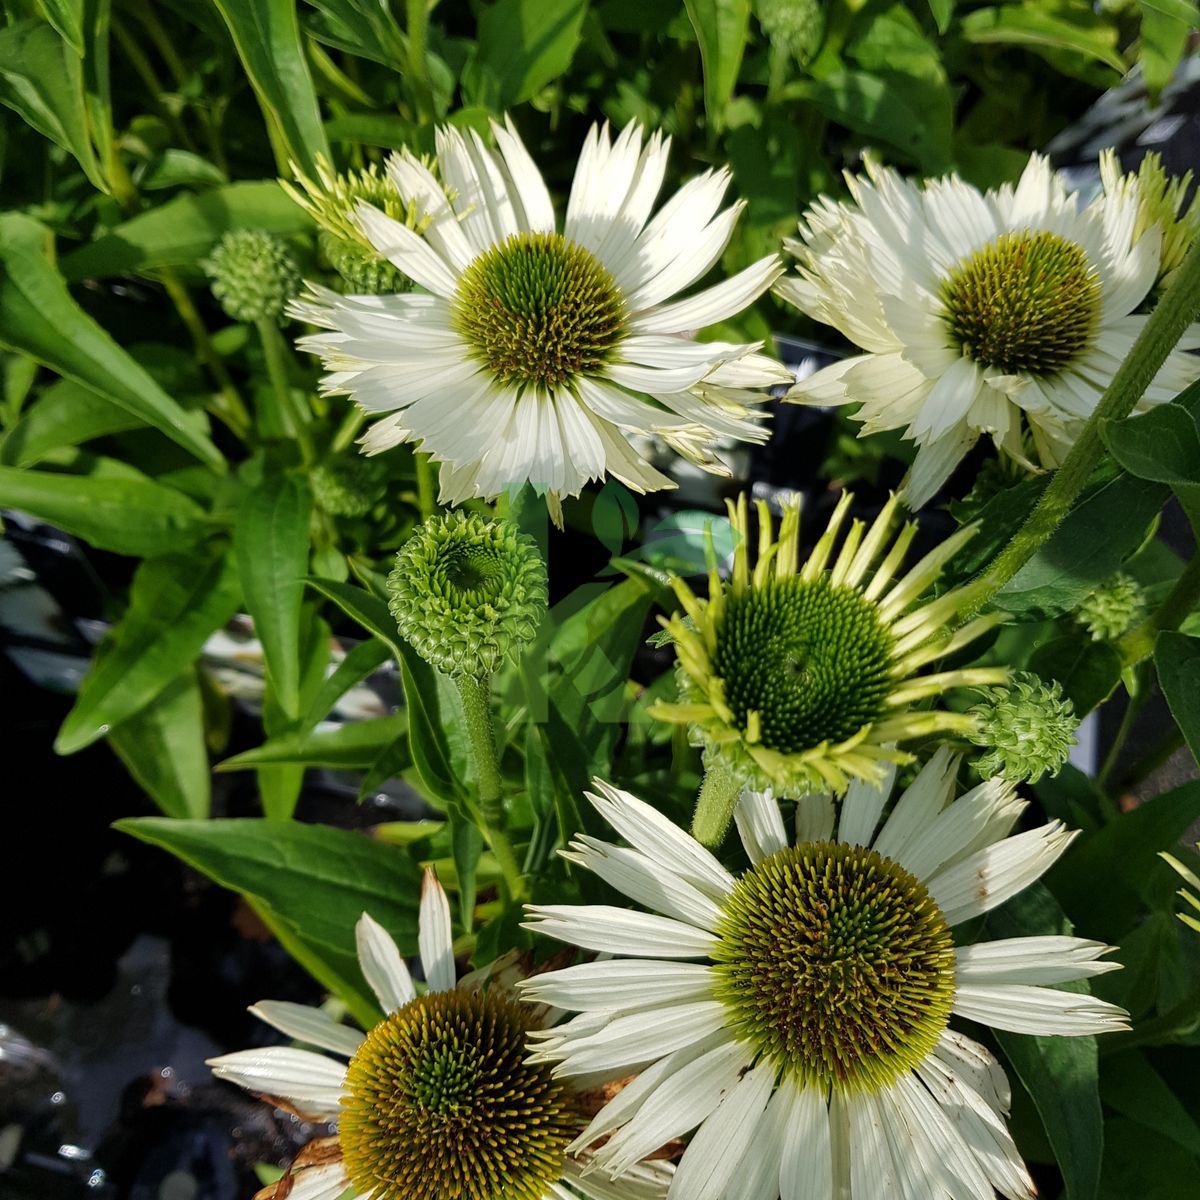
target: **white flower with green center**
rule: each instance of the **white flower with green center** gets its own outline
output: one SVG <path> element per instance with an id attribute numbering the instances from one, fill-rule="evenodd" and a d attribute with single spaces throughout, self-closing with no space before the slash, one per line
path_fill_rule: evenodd
<path id="1" fill-rule="evenodd" d="M 719 209 L 730 178 L 726 169 L 708 171 L 688 182 L 651 218 L 666 168 L 669 140 L 630 125 L 613 142 L 606 127 L 592 127 L 578 163 L 561 231 L 545 183 L 510 122 L 492 127 L 499 152 L 489 149 L 478 135 L 443 127 L 437 135 L 439 179 L 407 150 L 391 158 L 387 172 L 402 202 L 426 214 L 420 234 L 364 203 L 355 210 L 363 234 L 398 270 L 425 289 L 417 294 L 344 297 L 319 288 L 293 314 L 330 331 L 300 341 L 327 365 L 326 391 L 349 394 L 364 411 L 380 417 L 362 439 L 368 454 L 411 441 L 440 462 L 443 503 L 496 495 L 529 481 L 555 502 L 610 474 L 640 492 L 672 485 L 635 450 L 632 437 L 655 434 L 695 463 L 723 472 L 713 448 L 717 439 L 766 440 L 756 407 L 764 397 L 758 389 L 790 380 L 790 375 L 752 344 L 692 341 L 689 332 L 732 317 L 756 299 L 782 272 L 774 255 L 703 291 L 677 299 L 718 261 L 743 206 Z"/>
<path id="2" fill-rule="evenodd" d="M 662 622 L 675 643 L 680 687 L 679 703 L 658 702 L 651 711 L 657 718 L 687 725 L 705 751 L 710 776 L 718 769 L 730 790 L 729 813 L 742 785 L 790 795 L 826 788 L 842 792 L 852 778 L 882 779 L 887 764 L 912 760 L 896 743 L 943 732 L 971 733 L 977 718 L 926 705 L 950 689 L 1005 682 L 1005 668 L 967 667 L 926 673 L 931 663 L 958 651 L 999 622 L 998 613 L 973 620 L 951 632 L 963 598 L 957 589 L 920 603 L 944 567 L 973 535 L 971 527 L 959 531 L 903 573 L 900 568 L 917 528 L 911 523 L 892 533 L 898 502 L 893 496 L 870 527 L 855 519 L 842 535 L 853 496 L 844 494 L 808 560 L 799 561 L 799 505 L 787 505 L 776 541 L 768 505 L 758 502 L 757 564 L 750 566 L 751 529 L 745 497 L 728 507 L 737 542 L 728 583 L 711 564 L 707 598 L 697 597 L 683 579 L 671 580 L 683 611 Z"/>
<path id="3" fill-rule="evenodd" d="M 930 500 L 981 435 L 989 435 L 1001 452 L 1031 469 L 1056 467 L 1069 449 L 1148 318 L 1135 313 L 1158 278 L 1162 237 L 1159 227 L 1139 228 L 1137 198 L 1129 188 L 1108 195 L 1082 210 L 1044 158 L 1034 154 L 1018 183 L 983 193 L 954 176 L 918 185 L 869 162 L 866 178 L 847 176 L 852 202 L 821 199 L 800 222 L 800 240 L 787 243 L 798 259 L 798 273 L 780 282 L 778 292 L 813 318 L 834 326 L 866 353 L 845 359 L 796 384 L 789 399 L 822 405 L 857 404 L 863 435 L 898 428 L 919 447 L 906 496 L 914 508 Z M 1139 402 L 1141 408 L 1168 400 L 1200 375 L 1200 361 L 1175 350 Z M 1032 440 L 1034 462 L 1026 453 L 1024 433 Z"/>
<path id="4" fill-rule="evenodd" d="M 615 1179 L 667 1140 L 691 1135 L 671 1183 L 670 1200 L 857 1200 L 992 1200 L 994 1189 L 1012 1200 L 1034 1197 L 1034 1187 L 1005 1125 L 1010 1093 L 1003 1071 L 987 1049 L 949 1026 L 953 1016 L 1023 1034 L 1077 1036 L 1126 1028 L 1126 1013 L 1087 994 L 1052 987 L 1113 969 L 1103 944 L 1067 936 L 1021 937 L 956 946 L 952 929 L 1000 905 L 1043 874 L 1074 836 L 1057 822 L 1009 837 L 1023 806 L 1010 785 L 994 779 L 954 800 L 957 760 L 943 747 L 879 823 L 889 787 L 853 784 L 837 820 L 829 799 L 811 796 L 796 804 L 796 843 L 790 845 L 780 807 L 767 793 L 745 793 L 736 820 L 750 866 L 738 876 L 642 800 L 601 783 L 590 800 L 628 846 L 580 835 L 565 855 L 649 912 L 611 906 L 530 905 L 531 930 L 606 956 L 521 982 L 525 997 L 579 1014 L 555 1028 L 535 1032 L 539 1060 L 555 1063 L 555 1077 L 620 1078 L 639 1072 L 595 1117 L 571 1147 L 578 1153 L 593 1145 L 595 1166 Z"/>
<path id="5" fill-rule="evenodd" d="M 291 1038 L 328 1053 L 290 1047 L 269 1047 L 232 1053 L 209 1061 L 216 1075 L 315 1120 L 336 1122 L 336 1150 L 302 1155 L 287 1177 L 291 1190 L 274 1193 L 281 1200 L 336 1200 L 346 1194 L 371 1200 L 647 1200 L 661 1200 L 671 1171 L 663 1164 L 639 1165 L 629 1178 L 618 1183 L 583 1175 L 581 1163 L 566 1148 L 586 1121 L 576 1092 L 531 1058 L 525 1046 L 538 1014 L 502 985 L 499 964 L 456 982 L 449 905 L 432 871 L 427 871 L 422 891 L 418 942 L 426 986 L 418 990 L 391 936 L 365 913 L 356 927 L 360 967 L 386 1015 L 364 1035 L 334 1020 L 324 1010 L 285 1002 L 262 1001 L 250 1011 Z"/>

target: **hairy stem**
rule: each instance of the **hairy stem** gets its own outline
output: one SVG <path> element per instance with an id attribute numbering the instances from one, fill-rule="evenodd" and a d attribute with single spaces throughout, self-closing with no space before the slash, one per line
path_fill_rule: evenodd
<path id="1" fill-rule="evenodd" d="M 715 761 L 709 761 L 707 765 L 698 798 L 692 824 L 692 836 L 706 847 L 715 851 L 722 844 L 733 818 L 742 789 L 741 784 L 725 766 Z"/>

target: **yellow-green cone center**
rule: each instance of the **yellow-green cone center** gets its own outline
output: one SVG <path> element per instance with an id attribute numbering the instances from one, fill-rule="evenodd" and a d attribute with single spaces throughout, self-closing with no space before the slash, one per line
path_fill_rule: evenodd
<path id="1" fill-rule="evenodd" d="M 625 312 L 623 298 L 608 270 L 587 250 L 555 233 L 520 233 L 480 254 L 463 272 L 453 303 L 454 324 L 476 355 L 504 385 L 557 388 L 579 375 L 591 374 L 601 367 L 622 336 Z"/>
<path id="2" fill-rule="evenodd" d="M 927 1057 L 948 1021 L 954 997 L 954 948 L 949 926 L 923 884 L 897 864 L 864 847 L 820 841 L 782 850 L 745 873 L 726 903 L 715 956 L 719 996 L 732 1012 L 736 1033 L 801 1083 L 873 1091 L 890 1083 Z"/>
<path id="3" fill-rule="evenodd" d="M 880 716 L 890 685 L 892 637 L 880 623 L 875 606 L 852 588 L 792 577 L 727 597 L 716 632 L 716 646 L 712 656 L 713 674 L 722 681 L 724 698 L 740 728 L 747 729 L 751 713 L 758 713 L 761 745 L 781 753 L 798 753 L 825 742 L 840 743 Z"/>
<path id="4" fill-rule="evenodd" d="M 961 261 L 942 285 L 943 316 L 951 338 L 964 355 L 982 366 L 1010 374 L 1049 375 L 1069 364 L 1090 343 L 1101 307 L 1101 287 L 1083 248 L 1055 233 L 1008 232 Z"/>
<path id="5" fill-rule="evenodd" d="M 528 1064 L 525 1047 L 529 1027 L 527 1010 L 501 994 L 458 990 L 421 996 L 374 1027 L 349 1064 L 338 1133 L 346 1170 L 357 1192 L 379 1200 L 541 1200 L 561 1176 L 565 1147 L 577 1130 L 577 1117 L 566 1090 L 550 1076 L 549 1067 Z"/>

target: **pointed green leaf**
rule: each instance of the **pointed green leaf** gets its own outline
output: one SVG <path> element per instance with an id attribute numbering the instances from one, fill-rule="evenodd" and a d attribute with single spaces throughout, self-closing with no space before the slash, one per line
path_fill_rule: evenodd
<path id="1" fill-rule="evenodd" d="M 1163 631 L 1156 637 L 1154 655 L 1160 685 L 1172 714 L 1196 761 L 1200 764 L 1200 639 L 1172 631 Z"/>
<path id="2" fill-rule="evenodd" d="M 223 761 L 217 767 L 217 771 L 231 771 L 271 764 L 290 763 L 346 769 L 367 769 L 387 749 L 404 736 L 406 728 L 405 715 L 401 713 L 393 716 L 351 722 L 326 730 L 285 734 Z"/>
<path id="3" fill-rule="evenodd" d="M 206 463 L 222 471 L 226 465 L 222 455 L 207 437 L 196 431 L 194 420 L 154 382 L 147 372 L 77 305 L 47 255 L 48 231 L 37 222 L 17 212 L 0 215 L 0 344 L 29 355 L 54 371 L 90 389 L 154 427 Z"/>
<path id="4" fill-rule="evenodd" d="M 292 719 L 299 717 L 300 651 L 300 618 L 309 553 L 309 524 L 313 505 L 308 487 L 293 476 L 269 472 L 261 484 L 242 497 L 234 534 L 234 545 L 244 602 L 255 623 L 255 630 L 263 647 L 265 665 L 277 699 L 285 714 Z"/>
<path id="5" fill-rule="evenodd" d="M 58 753 L 69 754 L 86 747 L 147 705 L 198 658 L 206 639 L 234 615 L 240 599 L 233 559 L 226 551 L 209 547 L 189 554 L 176 554 L 149 559 L 138 568 L 131 587 L 129 608 L 120 622 L 113 628 L 83 681 L 77 700 L 61 727 L 54 746 Z"/>
<path id="6" fill-rule="evenodd" d="M 725 111 L 736 84 L 748 35 L 750 0 L 685 0 L 686 11 L 697 36 L 701 54 L 706 114 L 715 128 L 720 129 L 724 122 Z"/>

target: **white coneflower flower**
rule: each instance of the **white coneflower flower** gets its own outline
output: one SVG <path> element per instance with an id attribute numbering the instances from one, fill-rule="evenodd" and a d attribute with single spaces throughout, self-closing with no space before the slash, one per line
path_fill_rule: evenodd
<path id="1" fill-rule="evenodd" d="M 763 397 L 758 388 L 790 380 L 790 375 L 751 344 L 694 341 L 685 334 L 739 313 L 776 279 L 783 269 L 774 255 L 695 295 L 675 299 L 717 263 L 744 205 L 719 209 L 730 178 L 727 170 L 710 170 L 689 181 L 651 218 L 666 166 L 670 140 L 629 125 L 613 142 L 606 126 L 591 129 L 579 160 L 561 232 L 546 185 L 512 125 L 493 124 L 498 154 L 477 136 L 446 127 L 437 133 L 439 179 L 407 150 L 391 157 L 387 172 L 401 199 L 426 214 L 421 234 L 363 203 L 356 215 L 364 235 L 400 271 L 425 289 L 420 294 L 344 297 L 319 288 L 292 313 L 330 331 L 300 341 L 326 364 L 325 390 L 346 393 L 378 420 L 363 438 L 368 454 L 413 441 L 440 462 L 442 502 L 493 496 L 528 481 L 556 500 L 609 473 L 639 491 L 671 486 L 631 445 L 632 435 L 656 434 L 687 458 L 713 470 L 723 469 L 711 452 L 715 439 L 766 440 L 754 407 Z"/>
<path id="2" fill-rule="evenodd" d="M 1120 189 L 1082 210 L 1044 158 L 1034 154 L 1017 185 L 982 192 L 954 176 L 919 185 L 868 161 L 866 179 L 847 176 L 853 203 L 822 199 L 808 211 L 790 248 L 799 258 L 798 274 L 781 281 L 777 291 L 812 317 L 834 326 L 866 353 L 836 363 L 795 385 L 789 398 L 815 404 L 857 403 L 864 434 L 900 428 L 919 447 L 907 495 L 914 508 L 929 500 L 980 436 L 987 433 L 1004 453 L 1032 469 L 1059 465 L 1148 318 L 1134 314 L 1158 276 L 1162 238 L 1158 227 L 1138 228 L 1138 202 L 1131 189 Z M 1167 400 L 1200 375 L 1200 361 L 1176 351 L 1169 357 L 1140 402 L 1140 408 Z M 1037 465 L 1025 453 L 1026 426 Z"/>
<path id="3" fill-rule="evenodd" d="M 619 1184 L 582 1177 L 580 1164 L 566 1148 L 585 1120 L 576 1094 L 528 1056 L 525 1045 L 536 1015 L 483 971 L 456 983 L 448 901 L 431 870 L 426 872 L 418 920 L 420 960 L 428 986 L 419 993 L 393 940 L 365 913 L 356 927 L 361 970 L 387 1016 L 364 1035 L 336 1021 L 319 1008 L 264 1000 L 250 1011 L 285 1034 L 329 1054 L 289 1047 L 270 1047 L 233 1053 L 209 1061 L 216 1075 L 265 1098 L 285 1103 L 310 1119 L 337 1122 L 336 1142 L 301 1157 L 281 1182 L 259 1193 L 261 1200 L 336 1200 L 347 1192 L 372 1200 L 497 1200 L 654 1200 L 664 1194 L 670 1169 L 661 1163 L 639 1166 L 630 1179 Z"/>
<path id="4" fill-rule="evenodd" d="M 610 957 L 547 973 L 520 985 L 528 998 L 580 1014 L 534 1036 L 558 1076 L 617 1077 L 639 1072 L 572 1143 L 576 1152 L 597 1144 L 594 1165 L 616 1177 L 654 1148 L 694 1130 L 668 1193 L 678 1200 L 830 1200 L 850 1196 L 983 1200 L 996 1190 L 1013 1200 L 1034 1196 L 1033 1185 L 1004 1123 L 1010 1095 L 1003 1071 L 987 1049 L 949 1027 L 952 1015 L 1022 1034 L 1084 1035 L 1125 1028 L 1125 1012 L 1092 996 L 1048 987 L 1110 970 L 1103 944 L 1066 936 L 1013 938 L 956 947 L 952 929 L 1002 903 L 1042 875 L 1073 837 L 1059 822 L 1007 837 L 1023 805 L 1004 781 L 989 781 L 952 802 L 957 760 L 943 747 L 898 800 L 877 833 L 887 791 L 857 782 L 848 793 L 834 838 L 834 808 L 827 798 L 809 796 L 796 804 L 797 844 L 790 845 L 779 806 L 767 793 L 745 793 L 736 820 L 751 866 L 739 877 L 650 806 L 603 783 L 590 799 L 628 847 L 579 836 L 566 855 L 652 913 L 607 906 L 531 905 L 530 929 Z"/>

